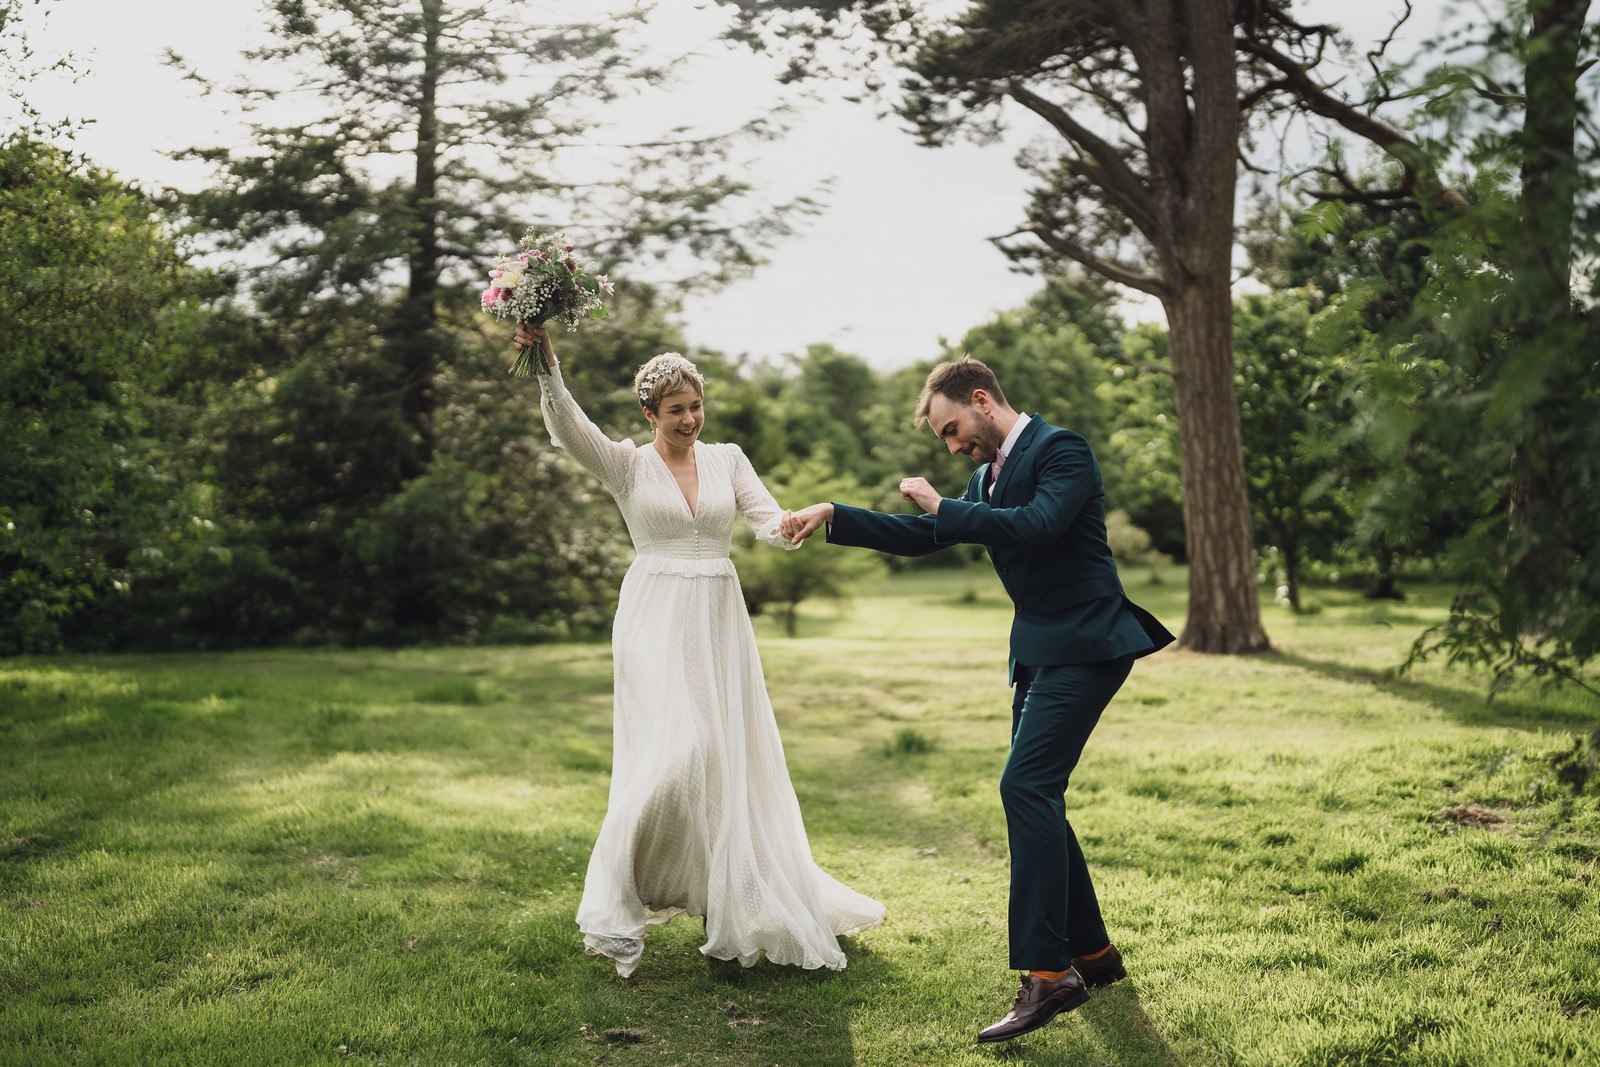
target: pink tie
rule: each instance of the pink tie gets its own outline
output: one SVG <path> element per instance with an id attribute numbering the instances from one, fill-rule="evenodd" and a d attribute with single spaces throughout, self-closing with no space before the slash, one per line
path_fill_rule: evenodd
<path id="1" fill-rule="evenodd" d="M 995 457 L 991 465 L 990 476 L 990 481 L 991 487 L 997 479 L 1002 468 L 1007 454 L 1002 450 L 997 450 Z"/>

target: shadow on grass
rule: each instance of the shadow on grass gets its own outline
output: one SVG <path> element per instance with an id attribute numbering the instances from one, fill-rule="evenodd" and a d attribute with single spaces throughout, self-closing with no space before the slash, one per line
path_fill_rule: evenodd
<path id="1" fill-rule="evenodd" d="M 1032 1034 L 996 1045 L 984 1046 L 999 1063 L 1023 1062 L 1038 1067 L 1082 1067 L 1086 1063 L 1143 1067 L 1183 1063 L 1165 1042 L 1143 1008 L 1135 988 L 1125 981 L 1112 987 L 1096 991 L 1085 1006 Z M 1087 1028 L 1095 1034 L 1092 1043 L 1073 1040 L 1073 1030 Z"/>
<path id="2" fill-rule="evenodd" d="M 1098 1033 L 1107 1058 L 1102 1062 L 1131 1065 L 1177 1064 L 1183 1061 L 1174 1054 L 1144 1010 L 1136 989 L 1126 981 L 1108 989 L 1099 991 L 1081 1014 L 1083 1021 Z"/>
<path id="3" fill-rule="evenodd" d="M 1532 731 L 1551 728 L 1593 727 L 1600 719 L 1600 708 L 1588 712 L 1576 707 L 1562 707 L 1523 693 L 1499 694 L 1492 701 L 1483 693 L 1431 683 L 1412 675 L 1397 674 L 1393 670 L 1354 666 L 1334 660 L 1325 660 L 1276 649 L 1259 655 L 1262 660 L 1304 670 L 1339 682 L 1364 685 L 1397 697 L 1424 701 L 1463 725 L 1494 726 Z"/>
<path id="4" fill-rule="evenodd" d="M 629 1064 L 668 1062 L 713 1067 L 775 1062 L 822 1067 L 847 1067 L 856 1063 L 851 1016 L 881 987 L 902 980 L 888 961 L 855 938 L 840 938 L 850 963 L 844 971 L 806 970 L 774 964 L 763 958 L 750 968 L 706 960 L 697 949 L 703 940 L 700 920 L 686 914 L 651 929 L 643 959 L 630 979 L 618 978 L 609 960 L 586 957 L 570 914 L 552 915 L 511 950 L 517 966 L 540 971 L 546 976 L 531 1013 L 549 1062 Z"/>

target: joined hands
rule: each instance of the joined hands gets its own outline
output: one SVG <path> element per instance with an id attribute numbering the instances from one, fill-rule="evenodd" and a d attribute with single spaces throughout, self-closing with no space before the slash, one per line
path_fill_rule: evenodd
<path id="1" fill-rule="evenodd" d="M 798 512 L 786 511 L 780 526 L 780 533 L 793 544 L 799 544 L 825 526 L 833 518 L 834 508 L 833 503 L 818 503 L 805 508 Z"/>
<path id="2" fill-rule="evenodd" d="M 798 511 L 785 511 L 779 527 L 782 536 L 792 544 L 799 544 L 830 523 L 834 517 L 834 505 L 830 503 L 818 503 Z M 934 514 L 938 512 L 942 497 L 923 477 L 902 479 L 899 487 L 902 497 L 916 503 L 928 513 Z"/>

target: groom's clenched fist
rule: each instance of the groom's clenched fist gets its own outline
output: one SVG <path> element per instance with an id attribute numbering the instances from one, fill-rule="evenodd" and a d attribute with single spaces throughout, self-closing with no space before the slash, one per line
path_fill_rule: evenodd
<path id="1" fill-rule="evenodd" d="M 926 512 L 937 515 L 942 497 L 925 478 L 911 477 L 900 481 L 899 489 L 903 498 L 917 503 Z"/>

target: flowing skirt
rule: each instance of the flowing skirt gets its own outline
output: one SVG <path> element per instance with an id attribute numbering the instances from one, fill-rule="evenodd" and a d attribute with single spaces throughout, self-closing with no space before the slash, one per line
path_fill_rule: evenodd
<path id="1" fill-rule="evenodd" d="M 624 579 L 614 630 L 615 696 L 613 771 L 608 809 L 590 862 L 577 918 L 588 952 L 609 957 L 624 978 L 632 973 L 642 953 L 646 926 L 685 912 L 705 917 L 707 937 L 702 954 L 751 966 L 763 952 L 776 964 L 842 969 L 847 962 L 836 938 L 876 925 L 884 916 L 884 906 L 834 880 L 814 863 L 786 763 L 747 611 L 731 561 L 641 556 Z"/>

